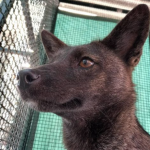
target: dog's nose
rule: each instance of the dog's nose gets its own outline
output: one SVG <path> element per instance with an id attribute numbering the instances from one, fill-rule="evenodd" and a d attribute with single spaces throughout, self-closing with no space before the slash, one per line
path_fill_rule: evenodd
<path id="1" fill-rule="evenodd" d="M 19 71 L 17 75 L 18 85 L 19 88 L 26 88 L 30 85 L 32 84 L 40 78 L 40 75 L 36 73 L 35 73 L 30 69 L 27 69 Z"/>

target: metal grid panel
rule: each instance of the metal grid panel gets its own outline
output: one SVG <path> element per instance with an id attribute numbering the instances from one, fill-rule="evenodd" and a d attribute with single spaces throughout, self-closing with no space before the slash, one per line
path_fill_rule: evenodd
<path id="1" fill-rule="evenodd" d="M 0 149 L 5 150 L 12 150 L 23 149 L 25 146 L 25 138 L 27 138 L 28 132 L 26 132 L 30 126 L 30 122 L 32 119 L 33 110 L 29 109 L 19 98 L 19 95 L 16 88 L 16 75 L 19 70 L 26 67 L 34 67 L 45 62 L 46 60 L 46 56 L 44 53 L 42 45 L 39 40 L 39 32 L 44 28 L 48 30 L 52 30 L 56 12 L 58 4 L 58 0 L 1 0 L 0 3 L 0 86 L 0 145 Z"/>

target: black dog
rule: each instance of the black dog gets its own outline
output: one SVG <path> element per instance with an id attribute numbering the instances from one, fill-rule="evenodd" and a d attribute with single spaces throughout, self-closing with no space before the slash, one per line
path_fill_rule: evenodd
<path id="1" fill-rule="evenodd" d="M 63 130 L 64 142 L 68 150 L 150 150 L 150 137 L 143 129 L 138 122 L 135 115 L 135 104 L 136 96 L 133 83 L 131 78 L 133 69 L 139 63 L 143 45 L 148 35 L 149 29 L 149 10 L 147 6 L 143 4 L 138 6 L 131 11 L 114 29 L 103 41 L 95 41 L 85 45 L 71 47 L 66 45 L 52 34 L 44 30 L 41 34 L 43 44 L 50 61 L 49 63 L 39 67 L 20 71 L 18 75 L 18 86 L 22 99 L 30 104 L 34 108 L 40 111 L 55 113 L 63 118 Z"/>

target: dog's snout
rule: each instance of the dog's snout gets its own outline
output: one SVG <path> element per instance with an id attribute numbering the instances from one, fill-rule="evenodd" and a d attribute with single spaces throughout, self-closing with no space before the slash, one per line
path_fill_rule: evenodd
<path id="1" fill-rule="evenodd" d="M 25 88 L 32 84 L 40 78 L 40 75 L 36 73 L 35 74 L 32 70 L 28 69 L 23 70 L 19 71 L 17 75 L 18 85 L 20 88 Z"/>
<path id="2" fill-rule="evenodd" d="M 25 82 L 29 84 L 30 83 L 32 83 L 35 79 L 36 81 L 39 77 L 39 75 L 36 75 L 32 73 L 29 73 L 25 75 Z"/>

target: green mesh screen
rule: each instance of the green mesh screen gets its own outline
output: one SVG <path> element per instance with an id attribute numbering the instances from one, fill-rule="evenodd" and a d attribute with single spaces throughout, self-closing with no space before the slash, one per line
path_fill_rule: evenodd
<path id="1" fill-rule="evenodd" d="M 94 19 L 77 17 L 65 14 L 59 13 L 58 12 L 57 19 L 55 29 L 55 35 L 63 41 L 69 45 L 73 45 L 84 44 L 89 42 L 93 40 L 96 40 L 104 38 L 115 26 L 117 22 L 108 21 L 99 19 L 95 20 Z M 140 122 L 147 132 L 148 131 L 150 134 L 150 94 L 149 96 L 150 88 L 150 83 L 149 85 L 150 77 L 150 59 L 149 44 L 149 40 L 148 38 L 144 46 L 144 51 L 141 60 L 139 64 L 135 69 L 133 76 L 134 83 L 136 84 L 137 97 L 137 115 Z M 61 118 L 53 114 L 49 113 L 40 113 L 39 116 L 34 137 L 35 138 L 30 141 L 34 140 L 31 145 L 29 142 L 29 146 L 27 149 L 31 148 L 31 146 L 33 150 L 63 150 L 64 148 L 62 140 L 62 126 Z"/>

